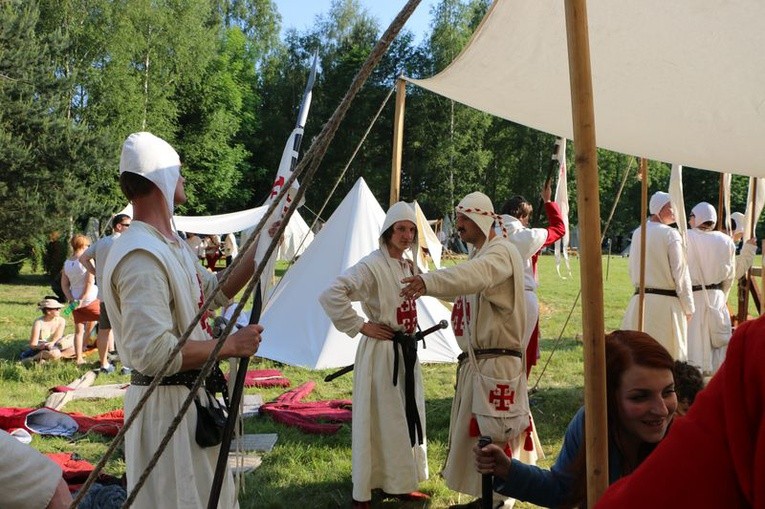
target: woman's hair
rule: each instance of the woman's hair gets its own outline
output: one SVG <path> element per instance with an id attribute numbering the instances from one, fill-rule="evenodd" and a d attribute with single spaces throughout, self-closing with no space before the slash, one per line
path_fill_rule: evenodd
<path id="1" fill-rule="evenodd" d="M 653 450 L 657 444 L 643 443 L 638 452 L 636 465 L 628 463 L 624 453 L 622 431 L 619 418 L 619 400 L 618 396 L 623 374 L 634 365 L 656 369 L 665 369 L 674 374 L 674 360 L 665 348 L 649 335 L 642 332 L 627 330 L 618 330 L 606 335 L 605 340 L 606 368 L 606 384 L 608 448 L 616 447 L 622 459 L 622 474 L 627 474 L 633 471 Z M 581 447 L 571 467 L 572 479 L 572 490 L 570 498 L 563 507 L 586 507 L 586 462 L 585 447 Z"/>
<path id="2" fill-rule="evenodd" d="M 70 244 L 73 250 L 76 251 L 81 249 L 90 245 L 89 239 L 85 235 L 79 234 L 75 234 L 70 240 Z"/>
<path id="3" fill-rule="evenodd" d="M 123 193 L 128 200 L 131 200 L 148 195 L 156 185 L 144 176 L 130 172 L 124 172 L 119 176 L 120 187 Z"/>
<path id="4" fill-rule="evenodd" d="M 530 215 L 533 209 L 532 205 L 522 195 L 515 195 L 505 202 L 501 210 L 501 213 L 511 215 L 517 219 L 521 219 Z"/>

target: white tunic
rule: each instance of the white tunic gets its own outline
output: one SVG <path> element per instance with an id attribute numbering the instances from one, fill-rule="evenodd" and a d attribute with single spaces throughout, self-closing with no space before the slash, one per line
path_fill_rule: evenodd
<path id="1" fill-rule="evenodd" d="M 205 295 L 209 295 L 217 285 L 216 277 L 201 266 L 187 244 L 179 237 L 172 243 L 150 225 L 134 219 L 129 230 L 116 239 L 108 255 L 104 269 L 104 290 L 105 303 L 123 362 L 142 374 L 152 376 L 158 372 L 198 311 Z M 191 405 L 134 503 L 135 508 L 207 508 L 219 447 L 200 448 L 195 442 L 196 408 Z M 128 490 L 132 489 L 189 392 L 185 386 L 158 386 L 125 436 L 125 450 Z M 227 470 L 218 506 L 225 509 L 238 507 L 232 474 Z M 131 385 L 127 391 L 124 404 L 126 417 L 132 414 L 147 387 Z M 189 340 L 210 340 L 209 325 L 200 321 Z M 180 371 L 182 359 L 178 354 L 171 365 L 168 375 Z M 219 292 L 216 305 L 227 304 L 228 300 Z"/>
<path id="2" fill-rule="evenodd" d="M 712 333 L 719 337 L 725 335 L 729 339 L 732 331 L 729 313 L 727 307 L 727 296 L 735 275 L 735 247 L 730 237 L 722 232 L 691 229 L 688 233 L 688 265 L 692 284 L 696 286 L 722 283 L 723 289 L 712 289 L 693 291 L 695 311 L 688 325 L 688 362 L 708 374 L 714 373 L 724 360 L 726 347 L 715 348 L 712 344 Z"/>
<path id="3" fill-rule="evenodd" d="M 523 346 L 524 352 L 528 345 L 539 318 L 539 304 L 536 292 L 538 285 L 533 268 L 532 256 L 538 252 L 544 245 L 548 237 L 548 231 L 544 228 L 527 228 L 515 217 L 503 214 L 502 218 L 508 234 L 508 240 L 518 249 L 524 264 L 524 292 L 526 300 L 526 325 L 523 338 Z"/>
<path id="4" fill-rule="evenodd" d="M 694 313 L 694 305 L 685 253 L 679 233 L 673 228 L 658 222 L 648 221 L 646 225 L 646 233 L 645 288 L 676 291 L 677 297 L 649 293 L 645 293 L 644 325 L 643 330 L 664 346 L 675 360 L 687 360 L 687 315 Z M 629 272 L 633 285 L 638 289 L 640 277 L 640 263 L 641 237 L 639 228 L 633 233 L 629 259 Z M 622 321 L 621 328 L 627 330 L 639 330 L 639 295 L 635 294 L 631 299 Z"/>
<path id="5" fill-rule="evenodd" d="M 452 317 L 452 323 L 456 339 L 463 352 L 467 352 L 469 343 L 476 349 L 498 348 L 522 351 L 526 315 L 523 285 L 523 262 L 517 249 L 504 238 L 497 236 L 484 244 L 480 250 L 473 251 L 467 261 L 455 266 L 421 275 L 426 287 L 426 294 L 443 298 L 457 298 Z M 473 449 L 478 437 L 470 431 L 473 418 L 473 387 L 475 370 L 471 362 L 462 362 L 458 367 L 457 386 L 451 410 L 449 434 L 449 448 L 445 466 L 442 473 L 447 485 L 451 489 L 476 496 L 481 496 L 481 476 L 473 466 Z M 514 356 L 504 355 L 477 359 L 477 365 L 483 375 L 499 379 L 511 379 L 520 375 L 525 381 L 525 366 L 522 359 Z M 492 436 L 493 442 L 501 446 L 509 444 L 515 453 L 526 427 L 507 429 L 502 418 L 475 415 L 480 433 Z"/>
<path id="6" fill-rule="evenodd" d="M 398 386 L 392 384 L 394 353 L 392 342 L 362 336 L 356 352 L 354 372 L 352 420 L 352 465 L 353 499 L 359 501 L 370 501 L 372 489 L 380 488 L 387 493 L 402 494 L 416 491 L 419 483 L 428 477 L 425 437 L 425 416 L 424 393 L 419 360 L 415 366 L 415 396 L 423 431 L 423 444 L 412 447 L 408 432 L 405 407 L 403 358 L 399 356 Z M 416 307 L 413 300 L 403 300 L 399 295 L 401 279 L 412 274 L 409 263 L 391 258 L 383 248 L 367 256 L 336 279 L 320 297 L 320 303 L 336 328 L 352 337 L 357 335 L 365 321 L 351 306 L 351 301 L 360 301 L 364 312 L 371 322 L 386 324 L 393 329 L 413 333 L 416 326 Z"/>

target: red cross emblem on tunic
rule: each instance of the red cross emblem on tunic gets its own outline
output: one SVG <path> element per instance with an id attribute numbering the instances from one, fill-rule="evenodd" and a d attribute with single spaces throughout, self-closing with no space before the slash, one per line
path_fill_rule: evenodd
<path id="1" fill-rule="evenodd" d="M 399 306 L 396 311 L 397 324 L 404 326 L 404 332 L 408 334 L 412 334 L 416 331 L 417 321 L 416 303 L 414 299 L 406 299 Z"/>
<path id="2" fill-rule="evenodd" d="M 452 326 L 455 336 L 464 336 L 465 327 L 470 318 L 470 305 L 464 297 L 460 297 L 456 299 L 453 307 L 451 316 Z"/>
<path id="3" fill-rule="evenodd" d="M 507 411 L 514 402 L 514 397 L 515 391 L 510 391 L 510 386 L 506 384 L 496 384 L 496 390 L 489 391 L 489 402 L 494 404 L 496 410 L 501 411 Z"/>

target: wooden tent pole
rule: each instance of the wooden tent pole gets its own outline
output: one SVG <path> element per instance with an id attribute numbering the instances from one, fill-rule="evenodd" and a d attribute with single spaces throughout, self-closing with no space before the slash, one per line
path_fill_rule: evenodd
<path id="1" fill-rule="evenodd" d="M 394 117 L 393 130 L 393 145 L 392 164 L 390 194 L 390 206 L 399 201 L 403 143 L 404 115 L 406 91 L 406 83 L 404 79 L 398 78 L 396 85 L 396 96 Z"/>
<path id="2" fill-rule="evenodd" d="M 719 176 L 718 195 L 718 205 L 717 210 L 718 212 L 717 231 L 723 231 L 724 227 L 724 222 L 723 220 L 724 212 L 727 214 L 728 211 L 723 211 L 724 205 L 724 190 L 725 174 L 721 172 Z"/>
<path id="3" fill-rule="evenodd" d="M 571 93 L 577 188 L 577 197 L 582 265 L 581 275 L 585 386 L 585 411 L 587 493 L 588 507 L 592 507 L 608 486 L 608 442 L 606 400 L 605 352 L 599 186 L 589 42 L 588 35 L 586 0 L 566 0 L 565 7 Z"/>
<path id="4" fill-rule="evenodd" d="M 647 207 L 648 202 L 647 181 L 647 160 L 644 158 L 640 158 L 641 198 L 641 202 L 640 251 L 639 292 L 638 325 L 638 330 L 644 332 L 645 287 L 645 274 L 646 244 L 645 240 L 646 236 L 648 212 Z"/>

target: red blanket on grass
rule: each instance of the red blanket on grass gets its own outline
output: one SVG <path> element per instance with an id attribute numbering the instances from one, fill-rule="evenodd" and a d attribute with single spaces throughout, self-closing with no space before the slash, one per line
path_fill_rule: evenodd
<path id="1" fill-rule="evenodd" d="M 33 427 L 28 427 L 27 417 L 34 412 L 46 411 L 53 419 L 57 415 L 61 416 L 62 421 L 74 420 L 77 426 L 77 432 L 84 433 L 91 431 L 107 436 L 115 436 L 123 426 L 124 416 L 123 410 L 117 410 L 94 416 L 89 416 L 75 412 L 70 413 L 62 412 L 45 407 L 41 409 L 28 408 L 0 407 L 0 429 L 8 431 L 18 428 L 22 428 L 34 433 L 39 432 Z"/>
<path id="2" fill-rule="evenodd" d="M 248 370 L 245 376 L 244 387 L 289 387 L 291 384 L 290 380 L 283 375 L 278 369 L 265 369 L 263 370 Z M 230 374 L 226 373 L 224 377 L 228 380 Z"/>
<path id="3" fill-rule="evenodd" d="M 765 316 L 740 325 L 731 339 L 724 364 L 705 389 L 700 392 L 687 415 L 673 424 L 667 436 L 634 473 L 613 484 L 597 504 L 596 509 L 615 508 L 622 509 L 696 507 L 765 509 Z"/>
<path id="4" fill-rule="evenodd" d="M 334 400 L 311 402 L 301 402 L 301 400 L 311 392 L 315 386 L 315 382 L 307 382 L 281 395 L 274 401 L 263 404 L 260 408 L 261 413 L 269 415 L 276 421 L 291 426 L 297 427 L 306 433 L 317 434 L 333 434 L 339 430 L 344 422 L 351 422 L 351 400 Z"/>

